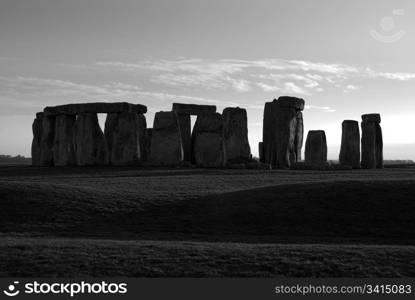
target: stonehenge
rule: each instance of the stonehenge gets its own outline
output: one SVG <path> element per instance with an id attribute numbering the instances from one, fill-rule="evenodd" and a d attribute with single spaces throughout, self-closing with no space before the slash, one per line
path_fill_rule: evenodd
<path id="1" fill-rule="evenodd" d="M 234 108 L 229 108 L 224 109 L 222 114 L 224 123 L 224 137 L 226 157 L 228 161 L 236 160 L 245 161 L 249 159 L 251 155 L 250 145 L 249 144 L 248 137 L 247 114 L 246 110 L 238 107 Z"/>
<path id="2" fill-rule="evenodd" d="M 53 149 L 55 134 L 55 125 L 56 117 L 52 116 L 43 116 L 42 121 L 41 139 L 40 146 L 40 166 L 53 166 Z"/>
<path id="3" fill-rule="evenodd" d="M 366 114 L 362 116 L 362 124 L 361 122 L 362 134 L 361 142 L 362 148 L 361 167 L 364 169 L 368 169 L 383 168 L 383 145 L 382 130 L 380 125 L 381 121 L 381 118 L 379 114 Z"/>
<path id="4" fill-rule="evenodd" d="M 96 113 L 80 113 L 77 117 L 74 127 L 75 137 L 75 143 L 76 163 L 80 166 L 103 165 L 108 164 L 109 157 L 107 144 L 103 133 L 99 125 L 97 115 Z"/>
<path id="5" fill-rule="evenodd" d="M 33 137 L 31 149 L 32 165 L 36 166 L 40 166 L 41 164 L 41 147 L 42 131 L 43 113 L 38 113 L 33 123 L 32 128 Z"/>
<path id="6" fill-rule="evenodd" d="M 171 111 L 155 112 L 153 128 L 148 128 L 145 114 L 147 110 L 146 106 L 124 102 L 116 103 L 81 103 L 46 107 L 42 112 L 37 113 L 32 125 L 33 138 L 31 148 L 33 166 L 88 166 L 101 165 L 130 166 L 134 165 L 163 166 L 193 165 L 204 168 L 263 169 L 283 169 L 309 167 L 320 169 L 327 166 L 327 146 L 326 135 L 323 130 L 312 130 L 308 132 L 305 147 L 305 160 L 300 163 L 303 143 L 304 127 L 302 112 L 305 106 L 304 100 L 296 97 L 283 96 L 265 103 L 263 119 L 262 141 L 258 143 L 259 162 L 252 158 L 248 137 L 247 110 L 237 107 L 226 107 L 218 114 L 216 106 L 174 103 Z M 358 121 L 346 120 L 342 121 L 342 136 L 339 157 L 339 167 L 354 169 L 362 168 L 366 169 L 383 168 L 383 149 L 382 130 L 380 126 L 381 118 L 379 114 L 363 114 L 360 134 Z M 98 114 L 107 113 L 104 131 L 99 125 Z M 192 130 L 191 115 L 198 116 Z"/>
<path id="7" fill-rule="evenodd" d="M 303 140 L 303 122 L 302 113 L 305 103 L 303 99 L 285 96 L 274 100 L 265 104 L 263 122 L 262 158 L 262 162 L 273 166 L 273 167 L 285 169 L 290 167 L 301 159 L 301 151 Z"/>
<path id="8" fill-rule="evenodd" d="M 32 128 L 33 132 L 32 151 L 32 164 L 36 166 L 63 166 L 76 165 L 80 166 L 97 165 L 128 165 L 137 162 L 142 156 L 142 150 L 146 144 L 145 138 L 146 134 L 146 121 L 143 114 L 147 112 L 145 105 L 125 103 L 108 103 L 88 103 L 70 104 L 50 107 L 46 107 L 43 112 L 37 113 Z M 107 113 L 105 135 L 99 125 L 97 113 Z"/>
<path id="9" fill-rule="evenodd" d="M 224 122 L 222 115 L 218 113 L 211 113 L 209 114 L 205 114 L 199 115 L 194 126 L 192 137 L 193 159 L 194 163 L 199 167 L 217 168 L 225 166 L 227 160 L 225 151 Z"/>
<path id="10" fill-rule="evenodd" d="M 322 130 L 310 130 L 307 136 L 305 148 L 305 161 L 306 165 L 317 167 L 322 167 L 326 166 L 327 162 L 327 144 L 325 132 Z"/>
<path id="11" fill-rule="evenodd" d="M 344 120 L 342 124 L 342 132 L 341 147 L 339 156 L 339 160 L 340 164 L 345 166 L 349 166 L 355 169 L 360 168 L 360 138 L 359 125 L 358 121 L 350 120 Z"/>
<path id="12" fill-rule="evenodd" d="M 191 115 L 199 116 L 205 114 L 216 113 L 216 106 L 206 105 L 185 104 L 179 103 L 173 103 L 172 107 L 172 111 L 176 112 L 178 117 L 180 130 L 181 134 L 185 161 L 191 161 L 192 154 L 191 137 Z"/>
<path id="13" fill-rule="evenodd" d="M 74 131 L 76 119 L 76 115 L 57 115 L 55 121 L 55 132 L 53 148 L 53 161 L 55 166 L 75 165 L 76 160 L 75 155 L 75 150 Z"/>
<path id="14" fill-rule="evenodd" d="M 154 121 L 152 133 L 149 159 L 152 164 L 157 165 L 166 166 L 177 165 L 183 161 L 184 157 L 181 135 L 177 113 L 173 111 L 169 111 L 167 112 L 157 112 L 154 118 Z"/>
<path id="15" fill-rule="evenodd" d="M 108 145 L 109 159 L 110 164 L 113 165 L 121 166 L 137 164 L 143 157 L 145 152 L 143 147 L 145 146 L 144 137 L 145 136 L 146 124 L 145 117 L 141 114 L 129 112 L 124 112 L 122 113 L 111 113 L 107 115 L 105 126 L 105 137 Z"/>

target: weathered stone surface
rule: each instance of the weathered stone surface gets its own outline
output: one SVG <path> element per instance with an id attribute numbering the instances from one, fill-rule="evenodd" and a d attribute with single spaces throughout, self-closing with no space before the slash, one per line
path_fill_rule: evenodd
<path id="1" fill-rule="evenodd" d="M 191 155 L 192 151 L 191 144 L 191 118 L 189 114 L 180 114 L 182 113 L 178 114 L 178 118 L 181 135 L 182 142 L 184 154 L 184 161 L 191 161 Z"/>
<path id="2" fill-rule="evenodd" d="M 159 112 L 155 115 L 152 133 L 150 153 L 150 162 L 155 165 L 176 165 L 183 161 L 184 156 L 178 119 L 176 112 Z"/>
<path id="3" fill-rule="evenodd" d="M 297 111 L 297 122 L 295 131 L 294 148 L 294 156 L 292 155 L 290 159 L 290 162 L 297 162 L 301 160 L 301 153 L 303 144 L 304 128 L 303 120 L 303 116 L 301 111 Z"/>
<path id="4" fill-rule="evenodd" d="M 214 113 L 216 112 L 216 106 L 212 105 L 199 105 L 191 104 L 173 103 L 172 108 L 172 110 L 176 112 L 178 114 L 199 115 L 203 114 Z"/>
<path id="5" fill-rule="evenodd" d="M 33 137 L 31 149 L 32 165 L 35 166 L 40 166 L 41 164 L 41 150 L 42 128 L 42 124 L 43 114 L 37 114 L 32 126 Z"/>
<path id="6" fill-rule="evenodd" d="M 42 126 L 41 149 L 41 154 L 40 165 L 43 166 L 53 166 L 53 148 L 55 132 L 55 122 L 56 118 L 53 116 L 44 116 L 42 119 Z"/>
<path id="7" fill-rule="evenodd" d="M 369 115 L 363 115 L 361 124 L 362 130 L 362 137 L 361 141 L 362 147 L 362 154 L 361 167 L 365 169 L 383 168 L 383 145 L 382 130 L 380 126 L 380 114 L 371 114 Z"/>
<path id="8" fill-rule="evenodd" d="M 47 116 L 63 114 L 70 115 L 74 115 L 84 113 L 120 113 L 127 112 L 143 114 L 147 112 L 147 107 L 143 105 L 137 104 L 133 104 L 124 102 L 114 103 L 99 102 L 97 103 L 83 103 L 71 104 L 49 107 L 44 108 L 44 114 Z"/>
<path id="9" fill-rule="evenodd" d="M 380 114 L 373 113 L 375 114 L 366 114 L 362 115 L 362 121 L 365 122 L 372 122 L 380 124 L 381 122 L 381 118 Z"/>
<path id="10" fill-rule="evenodd" d="M 135 113 L 127 113 L 108 114 L 107 117 L 105 127 L 105 136 L 108 144 L 108 148 L 110 155 L 110 164 L 119 166 L 136 164 L 142 160 L 143 160 L 141 148 L 145 146 L 144 136 L 145 137 L 146 122 L 145 117 L 143 120 L 143 115 Z"/>
<path id="11" fill-rule="evenodd" d="M 278 100 L 280 107 L 289 108 L 294 108 L 294 109 L 302 111 L 303 110 L 305 105 L 305 101 L 303 99 L 294 97 L 286 96 L 281 96 L 283 97 L 279 97 Z"/>
<path id="12" fill-rule="evenodd" d="M 96 113 L 83 113 L 79 114 L 75 123 L 75 145 L 76 161 L 78 166 L 95 165 L 106 165 L 109 161 L 109 155 L 107 143 L 104 134 L 99 125 L 97 115 Z"/>
<path id="13" fill-rule="evenodd" d="M 147 161 L 148 159 L 148 157 L 146 149 L 146 138 L 147 124 L 145 116 L 142 114 L 138 114 L 138 125 L 139 137 L 140 153 L 141 157 L 140 158 L 141 161 Z"/>
<path id="14" fill-rule="evenodd" d="M 213 113 L 211 114 L 207 114 L 199 115 L 194 126 L 192 136 L 193 160 L 196 165 L 200 167 L 224 167 L 226 163 L 226 159 L 224 135 L 224 122 L 222 116 L 218 113 Z"/>
<path id="15" fill-rule="evenodd" d="M 358 121 L 350 120 L 345 120 L 342 124 L 342 133 L 341 148 L 339 157 L 339 161 L 341 165 L 345 166 L 349 166 L 353 168 L 360 168 L 360 140 L 359 125 Z"/>
<path id="16" fill-rule="evenodd" d="M 153 128 L 147 128 L 145 131 L 145 151 L 147 159 L 146 160 L 147 162 L 150 158 L 151 148 L 151 142 L 152 138 Z"/>
<path id="17" fill-rule="evenodd" d="M 247 114 L 246 110 L 238 107 L 234 108 L 225 108 L 222 114 L 224 122 L 224 129 L 225 147 L 226 157 L 228 161 L 234 159 L 244 159 L 248 160 L 251 155 L 250 144 L 249 146 L 248 135 Z"/>
<path id="18" fill-rule="evenodd" d="M 57 115 L 55 123 L 55 133 L 53 149 L 53 160 L 55 166 L 61 166 L 74 165 L 76 162 L 75 154 L 74 131 L 74 125 L 76 120 L 76 116 L 72 115 Z"/>
<path id="19" fill-rule="evenodd" d="M 289 97 L 280 97 L 279 99 L 265 104 L 263 126 L 263 162 L 271 165 L 277 168 L 288 168 L 296 162 L 300 160 L 301 156 L 303 125 L 301 110 L 304 106 L 304 99 Z"/>
<path id="20" fill-rule="evenodd" d="M 327 144 L 325 132 L 322 130 L 313 130 L 308 132 L 305 149 L 305 163 L 310 166 L 322 167 L 327 164 Z"/>
<path id="21" fill-rule="evenodd" d="M 259 142 L 258 145 L 259 161 L 262 163 L 264 163 L 264 153 L 263 142 Z"/>

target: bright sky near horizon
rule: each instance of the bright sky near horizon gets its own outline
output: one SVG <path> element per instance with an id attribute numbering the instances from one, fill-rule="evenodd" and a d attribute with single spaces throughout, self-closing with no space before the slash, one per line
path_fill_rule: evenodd
<path id="1" fill-rule="evenodd" d="M 30 155 L 31 129 L 34 114 L 45 106 L 77 102 L 122 101 L 145 104 L 149 109 L 147 116 L 148 127 L 152 127 L 154 113 L 161 110 L 170 110 L 172 102 L 215 104 L 220 112 L 227 106 L 239 106 L 248 109 L 249 138 L 253 154 L 257 155 L 257 146 L 262 137 L 262 120 L 264 103 L 282 95 L 290 95 L 304 98 L 307 105 L 304 115 L 305 129 L 325 129 L 330 146 L 329 159 L 337 158 L 341 137 L 341 122 L 345 119 L 359 120 L 362 113 L 381 112 L 385 146 L 385 159 L 415 159 L 415 136 L 413 132 L 415 116 L 415 61 L 415 1 L 359 0 L 203 0 L 0 0 L 0 154 Z"/>

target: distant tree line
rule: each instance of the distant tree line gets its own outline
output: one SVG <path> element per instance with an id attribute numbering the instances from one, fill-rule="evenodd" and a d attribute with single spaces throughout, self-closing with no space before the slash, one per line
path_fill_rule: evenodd
<path id="1" fill-rule="evenodd" d="M 15 156 L 7 155 L 1 155 L 0 153 L 0 164 L 31 164 L 31 158 L 29 158 L 19 155 Z"/>

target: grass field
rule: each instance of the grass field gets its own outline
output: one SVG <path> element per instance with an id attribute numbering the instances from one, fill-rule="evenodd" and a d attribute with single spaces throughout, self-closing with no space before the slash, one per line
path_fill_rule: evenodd
<path id="1" fill-rule="evenodd" d="M 256 277 L 287 276 L 384 277 L 415 276 L 415 167 L 388 168 L 383 170 L 308 171 L 220 170 L 178 169 L 171 170 L 103 167 L 99 168 L 38 168 L 23 166 L 1 166 L 0 171 L 0 276 L 140 276 L 159 277 L 250 276 Z"/>

